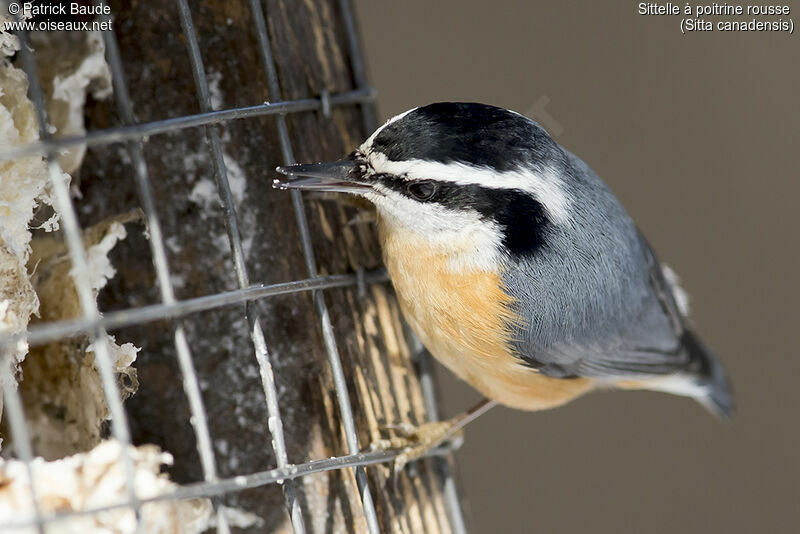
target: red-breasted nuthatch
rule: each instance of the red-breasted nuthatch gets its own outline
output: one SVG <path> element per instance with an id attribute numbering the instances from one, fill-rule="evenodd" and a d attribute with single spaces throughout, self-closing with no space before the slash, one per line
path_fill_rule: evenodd
<path id="1" fill-rule="evenodd" d="M 438 103 L 410 110 L 389 120 L 348 157 L 332 163 L 295 165 L 276 169 L 290 178 L 275 182 L 276 187 L 350 193 L 364 197 L 376 205 L 383 257 L 406 319 L 432 355 L 490 399 L 511 407 L 532 411 L 558 406 L 596 388 L 650 389 L 693 397 L 713 412 L 726 418 L 734 412 L 731 391 L 721 363 L 697 338 L 687 323 L 686 297 L 671 270 L 663 266 L 608 186 L 580 159 L 559 145 L 536 122 L 509 110 L 475 103 Z"/>

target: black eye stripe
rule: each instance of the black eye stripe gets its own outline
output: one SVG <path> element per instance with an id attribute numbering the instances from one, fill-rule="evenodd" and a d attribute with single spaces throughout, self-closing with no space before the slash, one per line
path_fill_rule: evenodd
<path id="1" fill-rule="evenodd" d="M 439 187 L 433 180 L 420 180 L 418 181 L 413 181 L 408 183 L 406 187 L 407 192 L 414 198 L 419 201 L 429 201 L 434 200 Z"/>
<path id="2" fill-rule="evenodd" d="M 551 224 L 543 205 L 528 193 L 513 189 L 496 189 L 475 185 L 465 185 L 433 180 L 408 180 L 401 177 L 385 174 L 376 174 L 371 177 L 385 187 L 420 203 L 408 190 L 410 185 L 426 181 L 436 182 L 436 193 L 429 199 L 423 201 L 427 204 L 436 204 L 452 210 L 471 211 L 477 212 L 484 220 L 493 221 L 499 225 L 503 232 L 503 244 L 511 253 L 530 255 L 546 244 L 546 234 Z"/>
<path id="3" fill-rule="evenodd" d="M 384 173 L 378 173 L 370 175 L 370 179 L 389 189 L 400 193 L 406 195 L 406 191 L 408 180 L 398 176 Z"/>

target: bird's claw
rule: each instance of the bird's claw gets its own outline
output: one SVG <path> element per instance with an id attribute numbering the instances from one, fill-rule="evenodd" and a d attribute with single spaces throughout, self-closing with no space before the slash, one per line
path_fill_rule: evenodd
<path id="1" fill-rule="evenodd" d="M 416 426 L 406 423 L 385 425 L 381 428 L 394 431 L 397 435 L 389 438 L 376 440 L 371 443 L 370 448 L 371 452 L 397 450 L 402 451 L 395 458 L 392 470 L 393 483 L 396 489 L 398 476 L 409 463 L 419 459 L 446 440 L 454 436 L 460 435 L 462 431 L 452 432 L 453 422 L 449 421 L 431 422 Z"/>

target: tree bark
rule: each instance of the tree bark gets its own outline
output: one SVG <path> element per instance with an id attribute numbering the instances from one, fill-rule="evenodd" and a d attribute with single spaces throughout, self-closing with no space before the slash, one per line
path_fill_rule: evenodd
<path id="1" fill-rule="evenodd" d="M 264 4 L 282 95 L 268 94 L 252 17 L 246 2 L 213 1 L 190 2 L 203 58 L 217 109 L 312 97 L 355 88 L 339 6 L 334 0 L 288 2 L 267 0 Z M 145 143 L 145 155 L 166 243 L 173 282 L 179 300 L 237 288 L 205 131 L 202 127 L 155 135 Z M 405 421 L 418 424 L 428 419 L 396 300 L 388 284 L 371 285 L 363 299 L 354 288 L 324 291 L 344 368 L 362 448 L 380 436 L 379 425 Z M 236 476 L 275 467 L 265 401 L 242 304 L 189 316 L 183 321 L 202 389 L 220 476 Z M 257 304 L 277 382 L 290 463 L 347 454 L 328 362 L 310 292 L 260 300 Z M 229 121 L 220 128 L 228 173 L 232 183 L 251 283 L 274 283 L 308 277 L 289 194 L 271 189 L 275 166 L 282 162 L 274 116 Z M 136 118 L 142 122 L 199 113 L 193 77 L 175 3 L 135 0 L 110 3 Z M 142 347 L 137 363 L 140 386 L 137 394 L 126 402 L 136 443 L 157 443 L 176 457 L 170 476 L 184 483 L 203 479 L 168 321 L 128 327 L 114 333 L 120 343 L 130 341 Z M 385 465 L 366 469 L 383 532 L 448 532 L 450 528 L 442 496 L 442 480 L 428 461 L 422 461 L 413 478 L 402 474 L 395 492 Z M 369 224 L 347 225 L 359 209 L 330 200 L 305 199 L 320 274 L 345 273 L 380 267 L 380 253 L 374 227 Z M 81 222 L 85 226 L 138 206 L 133 169 L 123 144 L 89 148 L 79 179 Z M 352 469 L 313 475 L 296 482 L 308 532 L 365 532 L 366 527 Z M 366 135 L 358 106 L 334 107 L 330 119 L 315 111 L 286 116 L 296 159 L 300 161 L 335 159 L 354 149 Z M 120 309 L 160 302 L 146 237 L 133 231 L 111 254 L 119 273 L 100 297 L 102 310 Z M 256 513 L 267 522 L 259 531 L 278 531 L 290 528 L 280 488 L 273 485 L 224 496 L 223 502 Z M 112 103 L 90 101 L 87 106 L 89 130 L 120 125 Z"/>

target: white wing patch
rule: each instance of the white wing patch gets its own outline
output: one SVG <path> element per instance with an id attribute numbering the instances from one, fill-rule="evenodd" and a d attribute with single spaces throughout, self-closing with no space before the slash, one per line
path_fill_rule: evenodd
<path id="1" fill-rule="evenodd" d="M 687 317 L 690 312 L 689 297 L 687 293 L 680 285 L 680 281 L 678 276 L 670 267 L 665 264 L 662 264 L 662 270 L 664 277 L 667 282 L 682 316 Z"/>
<path id="2" fill-rule="evenodd" d="M 665 392 L 676 395 L 694 398 L 701 400 L 707 396 L 707 388 L 699 384 L 696 378 L 686 374 L 678 373 L 650 379 L 642 382 L 646 389 Z"/>

